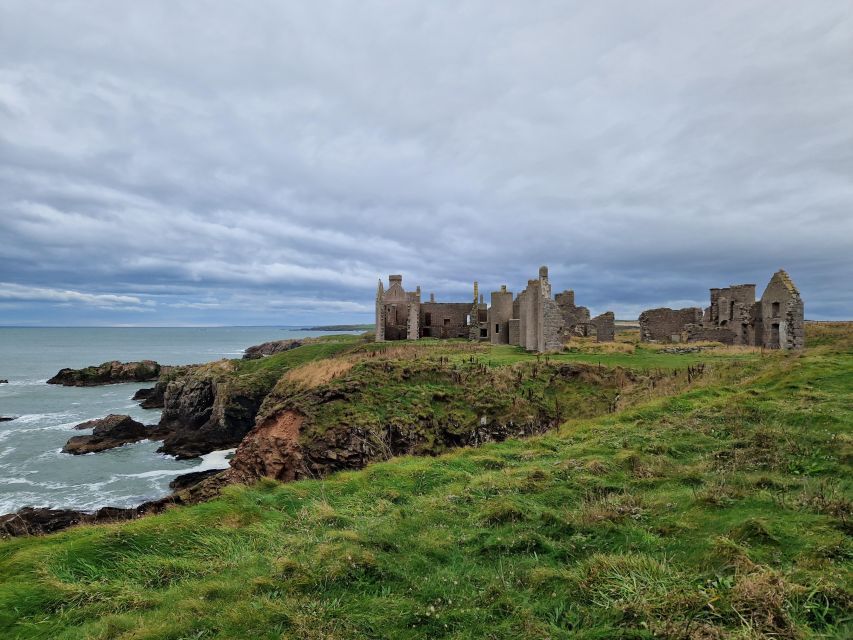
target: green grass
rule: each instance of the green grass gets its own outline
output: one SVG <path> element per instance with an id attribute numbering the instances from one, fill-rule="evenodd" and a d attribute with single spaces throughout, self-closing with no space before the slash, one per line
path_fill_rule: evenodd
<path id="1" fill-rule="evenodd" d="M 258 394 L 265 394 L 269 392 L 284 373 L 308 362 L 331 357 L 356 348 L 363 340 L 358 336 L 337 335 L 315 338 L 313 342 L 288 351 L 257 359 L 240 359 L 219 361 L 196 367 L 178 367 L 166 377 L 174 378 L 183 375 L 200 378 L 210 378 L 218 382 L 229 382 L 237 393 L 244 392 Z"/>
<path id="2" fill-rule="evenodd" d="M 282 374 L 288 370 L 311 361 L 330 357 L 352 348 L 358 344 L 361 340 L 360 336 L 337 335 L 315 338 L 317 342 L 305 345 L 294 349 L 258 359 L 240 360 L 235 360 L 236 372 L 241 375 L 260 375 L 274 377 L 276 381 Z"/>
<path id="3" fill-rule="evenodd" d="M 547 359 L 551 362 L 580 362 L 590 364 L 599 364 L 606 367 L 618 366 L 640 370 L 657 369 L 679 369 L 701 362 L 710 363 L 731 361 L 733 356 L 726 354 L 716 354 L 712 351 L 681 354 L 677 353 L 665 353 L 658 350 L 638 346 L 633 353 L 591 353 L 580 350 L 571 351 L 571 342 L 568 352 L 548 355 Z M 505 365 L 520 361 L 535 360 L 536 354 L 528 353 L 519 347 L 501 345 L 492 347 L 484 357 L 493 366 Z M 750 361 L 761 357 L 755 353 L 737 354 L 736 359 L 744 361 Z M 545 356 L 538 357 L 544 361 Z"/>
<path id="4" fill-rule="evenodd" d="M 774 353 L 769 351 L 762 354 L 756 351 L 728 352 L 724 349 L 711 349 L 690 353 L 665 353 L 657 346 L 637 345 L 632 352 L 599 351 L 593 342 L 570 341 L 565 351 L 544 355 L 528 352 L 521 347 L 508 345 L 492 345 L 485 343 L 472 344 L 465 340 L 447 340 L 423 339 L 416 341 L 370 344 L 362 346 L 361 351 L 380 351 L 399 348 L 404 345 L 422 356 L 437 358 L 443 356 L 453 363 L 465 363 L 473 359 L 488 366 L 497 367 L 510 365 L 521 362 L 577 362 L 612 367 L 618 366 L 639 370 L 662 369 L 682 369 L 698 363 L 729 363 L 734 360 L 747 362 L 767 357 L 779 357 Z M 668 345 L 674 347 L 692 345 Z"/>
<path id="5" fill-rule="evenodd" d="M 798 355 L 748 359 L 736 367 L 721 367 L 678 395 L 654 397 L 619 413 L 567 422 L 557 433 L 456 451 L 434 458 L 405 457 L 327 478 L 286 484 L 263 481 L 252 487 L 230 487 L 219 500 L 124 524 L 82 527 L 46 537 L 13 539 L 0 544 L 0 638 L 574 638 L 849 638 L 851 633 L 853 543 L 851 463 L 853 459 L 853 355 L 850 326 L 809 328 L 819 347 Z M 633 363 L 670 355 L 638 352 Z M 506 357 L 528 357 L 506 349 Z"/>

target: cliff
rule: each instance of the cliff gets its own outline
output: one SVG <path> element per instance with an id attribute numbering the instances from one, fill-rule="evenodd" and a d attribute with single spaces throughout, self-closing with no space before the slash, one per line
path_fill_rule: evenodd
<path id="1" fill-rule="evenodd" d="M 350 359 L 351 366 L 332 379 L 314 384 L 307 380 L 313 370 L 329 369 L 329 362 L 312 363 L 283 376 L 264 401 L 254 429 L 244 438 L 232 462 L 232 476 L 243 483 L 265 476 L 283 480 L 322 476 L 338 470 L 361 468 L 371 462 L 407 454 L 435 456 L 456 447 L 477 445 L 545 432 L 569 417 L 587 417 L 607 412 L 618 394 L 637 380 L 637 374 L 619 369 L 599 370 L 589 365 L 525 362 L 506 367 L 488 367 L 476 360 L 453 364 L 428 359 Z"/>
<path id="2" fill-rule="evenodd" d="M 157 402 L 161 397 L 163 410 L 159 428 L 167 434 L 159 451 L 182 458 L 196 457 L 215 450 L 235 447 L 254 425 L 256 416 L 265 397 L 285 372 L 310 360 L 327 357 L 351 348 L 358 343 L 357 338 L 330 338 L 276 353 L 260 359 L 240 360 L 223 360 L 209 364 L 175 368 L 160 379 L 145 403 Z"/>

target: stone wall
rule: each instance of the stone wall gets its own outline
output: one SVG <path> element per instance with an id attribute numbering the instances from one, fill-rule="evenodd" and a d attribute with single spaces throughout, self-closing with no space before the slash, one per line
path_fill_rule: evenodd
<path id="1" fill-rule="evenodd" d="M 389 278 L 389 286 L 386 291 L 380 281 L 378 286 L 376 300 L 376 324 L 375 337 L 376 341 L 391 340 L 417 339 L 420 333 L 419 326 L 420 288 L 413 292 L 406 292 L 402 284 L 402 275 L 392 274 Z"/>
<path id="2" fill-rule="evenodd" d="M 605 312 L 590 320 L 590 324 L 596 328 L 596 342 L 611 342 L 615 340 L 615 314 L 612 312 Z"/>
<path id="3" fill-rule="evenodd" d="M 491 292 L 491 303 L 488 313 L 488 320 L 490 340 L 492 344 L 510 344 L 509 327 L 509 322 L 512 317 L 513 307 L 513 294 L 507 290 L 505 284 L 500 291 Z"/>
<path id="4" fill-rule="evenodd" d="M 647 310 L 640 314 L 639 320 L 641 342 L 668 342 L 679 341 L 682 333 L 689 324 L 699 324 L 702 319 L 702 310 L 696 307 L 675 310 L 668 308 L 659 308 Z"/>
<path id="5" fill-rule="evenodd" d="M 508 327 L 509 345 L 520 345 L 520 329 L 519 322 L 520 322 L 518 318 L 516 318 L 509 320 Z"/>
<path id="6" fill-rule="evenodd" d="M 575 294 L 573 290 L 567 290 L 555 295 L 555 300 L 559 307 L 563 316 L 565 327 L 571 335 L 580 335 L 585 332 L 577 332 L 576 329 L 579 325 L 584 325 L 590 323 L 590 313 L 587 307 L 575 305 Z"/>
<path id="7" fill-rule="evenodd" d="M 729 345 L 736 344 L 736 334 L 728 328 L 722 327 L 705 327 L 698 325 L 690 325 L 687 329 L 687 342 L 700 342 L 704 341 L 713 342 L 718 342 Z"/>
<path id="8" fill-rule="evenodd" d="M 446 338 L 469 338 L 468 318 L 471 310 L 471 303 L 435 302 L 421 302 L 420 307 L 420 321 L 421 337 Z"/>
<path id="9" fill-rule="evenodd" d="M 555 301 L 549 297 L 542 298 L 542 308 L 541 331 L 537 351 L 542 352 L 558 351 L 562 349 L 562 333 L 564 325 L 561 310 Z"/>
<path id="10" fill-rule="evenodd" d="M 763 294 L 760 302 L 761 328 L 762 340 L 760 345 L 767 348 L 800 349 L 804 348 L 804 306 L 799 293 L 788 275 L 783 269 L 774 274 Z"/>

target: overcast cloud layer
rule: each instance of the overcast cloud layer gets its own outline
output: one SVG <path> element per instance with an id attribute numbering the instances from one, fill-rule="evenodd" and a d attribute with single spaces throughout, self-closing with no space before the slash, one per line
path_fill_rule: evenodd
<path id="1" fill-rule="evenodd" d="M 0 324 L 292 324 L 371 320 L 377 278 L 395 272 L 441 299 L 469 299 L 474 278 L 488 291 L 505 282 L 516 293 L 541 264 L 549 264 L 555 289 L 575 288 L 579 304 L 627 318 L 650 306 L 706 305 L 708 287 L 754 281 L 761 291 L 774 270 L 784 266 L 801 289 L 810 319 L 852 318 L 853 310 L 853 3 L 791 0 L 556 2 L 156 2 L 0 1 Z"/>

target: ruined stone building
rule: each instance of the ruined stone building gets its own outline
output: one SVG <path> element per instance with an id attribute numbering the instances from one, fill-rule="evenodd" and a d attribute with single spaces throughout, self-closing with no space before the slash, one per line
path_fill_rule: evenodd
<path id="1" fill-rule="evenodd" d="M 613 341 L 615 334 L 615 317 L 611 311 L 591 319 L 588 308 L 575 306 L 573 290 L 552 296 L 547 267 L 542 266 L 538 278 L 529 280 L 525 289 L 515 298 L 505 285 L 490 294 L 490 301 L 486 304 L 484 295 L 480 294 L 478 283 L 474 282 L 473 297 L 470 302 L 436 302 L 432 293 L 429 302 L 421 302 L 420 286 L 413 292 L 404 291 L 401 275 L 390 275 L 387 291 L 380 279 L 376 297 L 376 341 L 428 338 L 467 338 L 471 340 L 520 346 L 529 351 L 545 352 L 560 349 L 564 341 L 573 336 L 595 336 L 598 341 Z"/>
<path id="2" fill-rule="evenodd" d="M 710 289 L 710 306 L 704 310 L 697 307 L 676 310 L 661 308 L 644 311 L 639 318 L 642 341 L 650 342 L 713 341 L 734 345 L 758 346 L 767 348 L 800 349 L 804 347 L 804 306 L 798 290 L 784 270 L 780 270 L 773 275 L 760 300 L 756 301 L 756 284 L 746 284 Z"/>

